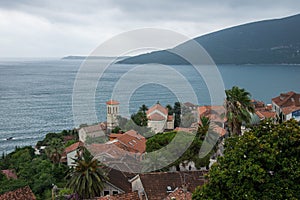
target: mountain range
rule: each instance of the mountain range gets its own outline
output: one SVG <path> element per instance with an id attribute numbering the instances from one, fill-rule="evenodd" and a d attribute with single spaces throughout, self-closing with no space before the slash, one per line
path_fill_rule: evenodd
<path id="1" fill-rule="evenodd" d="M 202 45 L 212 58 L 216 64 L 300 64 L 300 14 L 289 17 L 255 22 L 229 28 L 194 38 L 195 41 Z M 156 63 L 172 65 L 183 65 L 188 64 L 186 60 L 167 50 L 161 50 L 124 59 L 118 62 L 125 64 L 137 64 Z M 189 41 L 174 47 L 177 50 L 189 51 L 188 45 Z"/>

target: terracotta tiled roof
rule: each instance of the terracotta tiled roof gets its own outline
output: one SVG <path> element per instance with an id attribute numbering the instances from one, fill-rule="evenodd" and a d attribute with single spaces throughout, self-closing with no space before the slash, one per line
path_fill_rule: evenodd
<path id="1" fill-rule="evenodd" d="M 191 192 L 193 192 L 197 186 L 203 185 L 205 181 L 204 178 L 204 174 L 207 172 L 199 171 L 188 171 L 182 172 L 176 171 L 178 172 L 161 172 L 141 174 L 139 176 L 143 185 L 146 194 L 149 199 L 154 200 L 161 200 L 167 197 L 169 194 L 167 191 L 167 187 L 170 186 L 172 191 L 183 186 L 185 183 L 187 186 L 187 190 Z"/>
<path id="2" fill-rule="evenodd" d="M 148 115 L 155 111 L 156 110 L 160 111 L 161 112 L 165 115 L 168 115 L 168 109 L 163 107 L 163 106 L 158 103 L 156 104 L 147 110 L 146 114 Z"/>
<path id="3" fill-rule="evenodd" d="M 143 136 L 132 130 L 123 134 L 119 134 L 122 136 L 120 136 L 115 140 L 115 144 L 121 148 L 125 150 L 137 153 L 144 153 L 146 149 L 146 140 Z"/>
<path id="4" fill-rule="evenodd" d="M 255 113 L 260 119 L 271 119 L 269 118 L 275 119 L 276 117 L 276 112 L 270 111 L 257 110 Z"/>
<path id="5" fill-rule="evenodd" d="M 282 110 L 283 114 L 287 115 L 288 114 L 298 110 L 300 110 L 300 106 L 288 106 L 290 107 L 286 107 L 282 108 Z"/>
<path id="6" fill-rule="evenodd" d="M 281 93 L 280 96 L 273 98 L 272 101 L 273 102 L 279 106 L 280 107 L 286 107 L 294 105 L 295 106 L 300 106 L 300 94 L 298 94 L 292 91 L 291 91 L 287 93 Z"/>
<path id="7" fill-rule="evenodd" d="M 96 200 L 140 200 L 139 196 L 136 190 L 135 192 L 125 193 L 126 194 L 121 194 L 110 196 L 101 197 Z"/>
<path id="8" fill-rule="evenodd" d="M 119 102 L 114 100 L 110 100 L 105 103 L 108 105 L 119 105 Z"/>
<path id="9" fill-rule="evenodd" d="M 81 142 L 77 142 L 71 145 L 65 149 L 65 151 L 68 155 L 68 153 L 76 150 L 80 147 L 85 145 L 80 141 Z"/>
<path id="10" fill-rule="evenodd" d="M 0 196 L 0 200 L 36 200 L 36 198 L 29 186 L 25 186 L 27 187 L 20 188 L 16 190 L 7 192 L 1 195 Z"/>
<path id="11" fill-rule="evenodd" d="M 6 169 L 8 170 L 1 170 L 1 172 L 5 175 L 7 179 L 17 179 L 17 176 L 14 170 Z"/>
<path id="12" fill-rule="evenodd" d="M 177 200 L 192 200 L 192 193 L 181 188 L 176 189 L 174 192 L 173 192 L 168 195 L 166 199 L 167 200 L 174 200 L 171 198 L 175 198 Z"/>
<path id="13" fill-rule="evenodd" d="M 148 116 L 148 120 L 155 121 L 162 121 L 167 119 L 165 117 L 158 113 L 154 113 Z"/>

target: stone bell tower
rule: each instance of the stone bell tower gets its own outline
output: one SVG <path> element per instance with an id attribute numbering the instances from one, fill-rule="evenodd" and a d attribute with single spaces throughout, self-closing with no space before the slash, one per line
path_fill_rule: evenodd
<path id="1" fill-rule="evenodd" d="M 114 100 L 110 100 L 106 102 L 107 108 L 107 134 L 109 135 L 113 129 L 117 126 L 118 126 L 117 116 L 119 115 L 119 102 Z"/>

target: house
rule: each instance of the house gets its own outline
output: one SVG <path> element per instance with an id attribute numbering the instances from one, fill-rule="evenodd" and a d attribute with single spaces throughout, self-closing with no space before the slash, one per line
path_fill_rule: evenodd
<path id="1" fill-rule="evenodd" d="M 192 110 L 196 110 L 197 109 L 197 105 L 192 104 L 194 103 L 189 102 L 185 102 L 184 104 L 183 102 L 183 106 L 192 111 Z"/>
<path id="2" fill-rule="evenodd" d="M 107 171 L 108 181 L 105 182 L 103 191 L 102 192 L 101 196 L 113 195 L 129 193 L 132 191 L 131 183 L 128 180 L 134 177 L 136 174 L 121 171 L 114 168 L 107 168 Z"/>
<path id="3" fill-rule="evenodd" d="M 272 110 L 272 105 L 265 105 L 264 102 L 260 101 L 252 100 L 252 104 L 254 105 L 255 113 L 259 118 L 261 120 L 270 119 L 274 121 L 275 123 L 276 119 L 276 112 Z"/>
<path id="4" fill-rule="evenodd" d="M 176 172 L 157 172 L 151 173 L 139 174 L 132 178 L 130 181 L 132 185 L 132 191 L 138 191 L 139 197 L 148 200 L 160 200 L 164 199 L 168 197 L 170 193 L 176 192 L 180 188 L 184 187 L 187 192 L 193 192 L 197 186 L 203 185 L 206 181 L 203 176 L 208 172 L 206 171 L 194 171 L 180 172 Z"/>
<path id="5" fill-rule="evenodd" d="M 156 104 L 147 110 L 146 114 L 148 119 L 148 127 L 150 127 L 155 133 L 162 132 L 166 129 L 171 130 L 175 129 L 174 128 L 174 115 L 168 115 L 168 109 L 164 107 L 158 102 Z"/>
<path id="6" fill-rule="evenodd" d="M 79 140 L 84 143 L 86 142 L 87 138 L 105 138 L 106 136 L 106 124 L 104 123 L 101 123 L 97 124 L 88 126 L 84 126 L 80 128 L 78 133 L 79 135 Z"/>
<path id="7" fill-rule="evenodd" d="M 273 111 L 275 111 L 277 115 L 278 118 L 282 121 L 286 121 L 292 118 L 297 119 L 295 120 L 300 121 L 300 94 L 291 91 L 287 93 L 282 93 L 278 96 L 272 99 L 272 105 Z"/>
<path id="8" fill-rule="evenodd" d="M 70 168 L 71 167 L 75 165 L 74 162 L 75 157 L 76 159 L 77 153 L 80 147 L 84 146 L 84 144 L 80 141 L 78 142 L 77 142 L 71 145 L 65 149 L 65 152 L 67 160 L 67 164 Z"/>
<path id="9" fill-rule="evenodd" d="M 133 130 L 131 130 L 121 134 L 110 134 L 110 141 L 106 143 L 110 144 L 114 144 L 123 149 L 127 151 L 135 153 L 139 153 L 141 154 L 145 152 L 146 148 L 146 141 L 145 137 L 144 137 Z"/>
<path id="10" fill-rule="evenodd" d="M 129 172 L 137 172 L 141 170 L 140 160 L 142 155 L 139 153 L 134 153 L 123 149 L 119 147 L 115 144 L 114 143 L 96 144 L 97 143 L 86 146 L 86 147 L 92 155 L 102 163 L 107 166 L 109 166 L 112 168 L 118 169 L 122 171 Z"/>
<path id="11" fill-rule="evenodd" d="M 0 196 L 0 200 L 36 200 L 36 198 L 34 194 L 30 188 L 29 186 L 25 186 L 25 187 L 17 189 L 17 190 L 7 192 L 1 195 Z"/>

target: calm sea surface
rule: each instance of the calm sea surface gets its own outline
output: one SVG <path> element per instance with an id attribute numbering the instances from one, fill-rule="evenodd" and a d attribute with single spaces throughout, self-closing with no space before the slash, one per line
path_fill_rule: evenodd
<path id="1" fill-rule="evenodd" d="M 71 129 L 75 126 L 73 118 L 72 105 L 72 96 L 74 83 L 77 72 L 83 61 L 79 60 L 43 59 L 0 59 L 0 153 L 5 152 L 11 152 L 16 146 L 33 145 L 44 137 L 47 132 L 59 132 L 65 129 Z M 242 87 L 251 93 L 253 98 L 263 101 L 267 103 L 271 103 L 271 98 L 276 96 L 282 92 L 294 91 L 300 92 L 300 65 L 223 65 L 218 67 L 223 79 L 226 89 L 230 88 L 235 85 Z M 163 105 L 172 104 L 177 100 L 176 95 L 170 88 L 157 84 L 154 78 L 153 82 L 145 81 L 147 83 L 139 87 L 133 92 L 130 98 L 129 109 L 130 112 L 135 112 L 141 104 L 152 105 L 158 101 Z M 97 121 L 105 121 L 105 102 L 111 98 L 111 93 L 116 82 L 127 72 L 134 67 L 131 65 L 115 65 L 109 68 L 99 80 L 95 95 L 90 98 L 94 98 Z M 205 83 L 190 66 L 171 66 L 183 75 L 195 90 L 199 104 L 210 104 L 209 94 Z M 178 91 L 182 92 L 182 95 L 187 96 L 185 91 L 178 82 L 176 77 L 166 74 L 165 78 L 173 82 Z M 137 82 L 144 77 L 137 71 L 132 82 Z M 93 76 L 93 70 L 86 72 L 87 80 L 99 78 Z M 83 107 L 83 122 L 90 124 L 96 121 L 89 121 L 88 117 L 84 120 L 85 111 Z M 14 138 L 11 140 L 5 140 L 10 137 Z M 119 94 L 121 100 L 122 93 Z M 82 95 L 86 95 L 83 91 Z"/>

